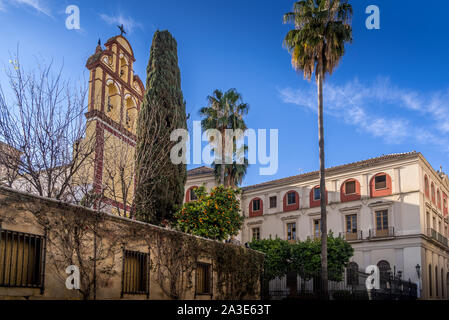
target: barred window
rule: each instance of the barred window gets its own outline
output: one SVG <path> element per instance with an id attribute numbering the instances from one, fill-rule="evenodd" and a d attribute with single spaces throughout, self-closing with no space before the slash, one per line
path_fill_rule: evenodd
<path id="1" fill-rule="evenodd" d="M 6 287 L 43 288 L 43 281 L 44 269 L 43 262 L 45 237 L 42 236 L 0 229 L 0 287 Z"/>
<path id="2" fill-rule="evenodd" d="M 149 272 L 148 267 L 149 254 L 140 252 L 130 251 L 124 250 L 123 271 L 123 284 L 122 293 L 127 294 L 149 294 L 148 277 Z"/>
<path id="3" fill-rule="evenodd" d="M 211 265 L 206 263 L 197 263 L 196 276 L 196 294 L 210 294 L 212 293 L 211 286 L 211 280 L 212 276 L 211 269 Z"/>
<path id="4" fill-rule="evenodd" d="M 347 269 L 347 285 L 353 285 L 351 286 L 359 285 L 358 268 L 359 270 L 358 264 L 354 262 L 350 262 Z"/>
<path id="5" fill-rule="evenodd" d="M 379 261 L 377 265 L 379 269 L 380 273 L 380 282 L 381 288 L 386 288 L 386 284 L 390 281 L 391 269 L 390 264 L 388 261 L 382 260 L 380 261 Z"/>

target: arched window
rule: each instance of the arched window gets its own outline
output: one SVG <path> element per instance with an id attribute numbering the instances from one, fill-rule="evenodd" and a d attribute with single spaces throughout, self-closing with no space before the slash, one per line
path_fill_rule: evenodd
<path id="1" fill-rule="evenodd" d="M 340 192 L 340 198 L 341 202 L 356 201 L 361 199 L 360 186 L 360 184 L 358 180 L 354 179 L 348 179 L 341 185 Z"/>
<path id="2" fill-rule="evenodd" d="M 445 298 L 445 288 L 444 275 L 444 271 L 442 267 L 441 272 L 441 284 L 442 294 L 442 298 Z"/>
<path id="3" fill-rule="evenodd" d="M 372 178 L 370 182 L 370 196 L 373 197 L 379 197 L 388 196 L 392 194 L 392 181 L 390 176 L 386 173 L 379 173 L 372 177 Z"/>
<path id="4" fill-rule="evenodd" d="M 249 206 L 249 217 L 254 217 L 263 215 L 263 203 L 262 199 L 259 198 L 255 198 L 251 200 Z"/>
<path id="5" fill-rule="evenodd" d="M 122 55 L 121 53 L 119 63 L 120 61 L 119 70 L 119 75 L 122 80 L 126 82 L 128 82 L 128 77 L 129 67 L 128 63 L 123 54 Z"/>
<path id="6" fill-rule="evenodd" d="M 198 186 L 192 186 L 187 190 L 186 195 L 185 202 L 196 201 L 198 199 L 196 194 L 194 190 L 198 188 Z"/>
<path id="7" fill-rule="evenodd" d="M 116 85 L 114 81 L 110 79 L 107 83 L 106 90 L 106 99 L 104 109 L 105 113 L 113 120 L 118 123 L 120 123 L 120 113 L 121 99 L 120 92 L 117 85 Z"/>
<path id="8" fill-rule="evenodd" d="M 390 279 L 391 269 L 389 262 L 384 260 L 380 260 L 377 265 L 379 269 L 380 273 L 380 284 L 382 288 L 385 288 L 388 281 L 389 283 Z"/>
<path id="9" fill-rule="evenodd" d="M 449 272 L 447 273 L 446 274 L 446 293 L 449 293 Z"/>
<path id="10" fill-rule="evenodd" d="M 431 298 L 433 294 L 432 285 L 432 267 L 429 263 L 428 272 L 429 288 L 429 295 Z"/>
<path id="11" fill-rule="evenodd" d="M 310 207 L 318 207 L 321 205 L 321 201 L 320 186 L 315 186 L 315 187 L 311 189 L 309 196 Z M 325 195 L 326 205 L 328 204 L 328 193 L 326 189 Z"/>
<path id="12" fill-rule="evenodd" d="M 358 264 L 354 262 L 350 262 L 347 269 L 347 285 L 352 286 L 358 285 L 359 284 L 359 280 L 358 273 L 359 268 Z"/>
<path id="13" fill-rule="evenodd" d="M 287 192 L 286 192 L 283 198 L 283 210 L 284 212 L 298 210 L 299 208 L 300 201 L 298 192 L 294 191 L 296 190 L 291 190 Z"/>
<path id="14" fill-rule="evenodd" d="M 435 187 L 433 181 L 431 184 L 431 200 L 434 205 L 435 203 Z"/>
<path id="15" fill-rule="evenodd" d="M 425 175 L 424 178 L 424 186 L 425 194 L 426 198 L 429 198 L 429 181 L 427 175 Z"/>
<path id="16" fill-rule="evenodd" d="M 131 131 L 134 131 L 137 117 L 137 107 L 134 99 L 128 94 L 129 95 L 125 95 L 125 116 L 124 123 L 126 128 Z"/>
<path id="17" fill-rule="evenodd" d="M 435 287 L 436 297 L 440 296 L 439 295 L 438 278 L 438 268 L 439 267 L 435 266 Z"/>

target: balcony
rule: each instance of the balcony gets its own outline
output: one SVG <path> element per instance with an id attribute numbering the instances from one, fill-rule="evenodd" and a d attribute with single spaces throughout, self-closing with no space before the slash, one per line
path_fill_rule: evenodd
<path id="1" fill-rule="evenodd" d="M 428 237 L 429 237 L 438 242 L 446 246 L 448 246 L 448 239 L 444 236 L 438 232 L 434 229 L 432 228 L 428 228 L 428 232 L 427 233 Z"/>
<path id="2" fill-rule="evenodd" d="M 362 232 L 361 230 L 357 230 L 356 232 L 348 232 L 340 233 L 340 237 L 341 237 L 347 241 L 358 241 L 363 239 Z"/>
<path id="3" fill-rule="evenodd" d="M 369 232 L 369 238 L 372 239 L 390 238 L 395 236 L 394 233 L 394 227 L 388 227 L 390 228 L 380 230 L 374 229 L 370 229 Z"/>

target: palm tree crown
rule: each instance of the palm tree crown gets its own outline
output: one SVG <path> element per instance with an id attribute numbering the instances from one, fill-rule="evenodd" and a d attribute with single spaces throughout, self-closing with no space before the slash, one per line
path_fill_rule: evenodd
<path id="1" fill-rule="evenodd" d="M 294 69 L 303 71 L 305 78 L 310 80 L 314 71 L 316 78 L 319 74 L 324 79 L 326 73 L 332 74 L 339 61 L 345 52 L 345 42 L 352 42 L 352 29 L 350 25 L 352 14 L 352 7 L 347 0 L 304 0 L 294 3 L 293 12 L 284 14 L 284 23 L 294 23 L 295 29 L 289 31 L 284 40 L 284 46 L 290 51 L 292 58 L 292 65 Z"/>
<path id="2" fill-rule="evenodd" d="M 212 95 L 207 97 L 208 105 L 200 110 L 200 115 L 204 118 L 201 122 L 203 130 L 214 129 L 218 130 L 222 134 L 221 153 L 222 163 L 233 163 L 222 166 L 218 163 L 214 163 L 216 173 L 220 172 L 220 181 L 223 185 L 234 186 L 240 183 L 248 165 L 246 161 L 242 164 L 235 164 L 234 154 L 225 153 L 226 148 L 224 139 L 226 129 L 231 129 L 235 130 L 239 129 L 243 131 L 247 129 L 245 122 L 243 118 L 248 112 L 249 108 L 248 104 L 243 102 L 241 94 L 234 89 L 230 89 L 224 93 L 220 90 L 215 90 Z M 234 151 L 236 142 L 234 137 L 233 143 L 232 141 Z"/>

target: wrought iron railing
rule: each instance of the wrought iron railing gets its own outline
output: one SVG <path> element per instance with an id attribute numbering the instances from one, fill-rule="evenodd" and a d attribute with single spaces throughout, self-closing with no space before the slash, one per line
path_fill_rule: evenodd
<path id="1" fill-rule="evenodd" d="M 382 238 L 393 237 L 395 236 L 395 232 L 394 227 L 388 227 L 390 228 L 380 229 L 382 230 L 374 229 L 370 229 L 369 232 L 369 237 L 370 239 L 377 238 Z"/>
<path id="2" fill-rule="evenodd" d="M 0 229 L 0 287 L 40 288 L 42 293 L 44 288 L 45 262 L 45 254 L 46 238 L 45 236 Z"/>
<path id="3" fill-rule="evenodd" d="M 370 275 L 360 270 L 356 270 L 348 268 L 344 273 L 341 281 L 329 281 L 328 286 L 329 298 L 336 300 L 342 299 L 357 300 L 400 300 L 417 299 L 417 285 L 409 280 L 407 281 L 402 280 L 402 272 L 397 272 L 395 276 L 391 272 L 381 273 L 380 289 L 367 290 L 366 281 Z M 296 280 L 290 275 L 277 278 L 269 282 L 269 289 L 263 299 L 272 299 L 276 300 L 283 299 L 312 299 L 319 298 L 322 291 L 321 286 L 320 275 L 318 271 L 316 275 L 303 278 L 298 274 Z"/>
<path id="4" fill-rule="evenodd" d="M 352 241 L 361 240 L 363 239 L 363 235 L 362 230 L 359 230 L 355 232 L 348 232 L 340 233 L 340 237 L 348 241 Z"/>
<path id="5" fill-rule="evenodd" d="M 434 229 L 432 228 L 428 228 L 427 235 L 431 238 L 440 243 L 446 246 L 448 246 L 448 239 L 443 235 L 438 232 Z"/>

